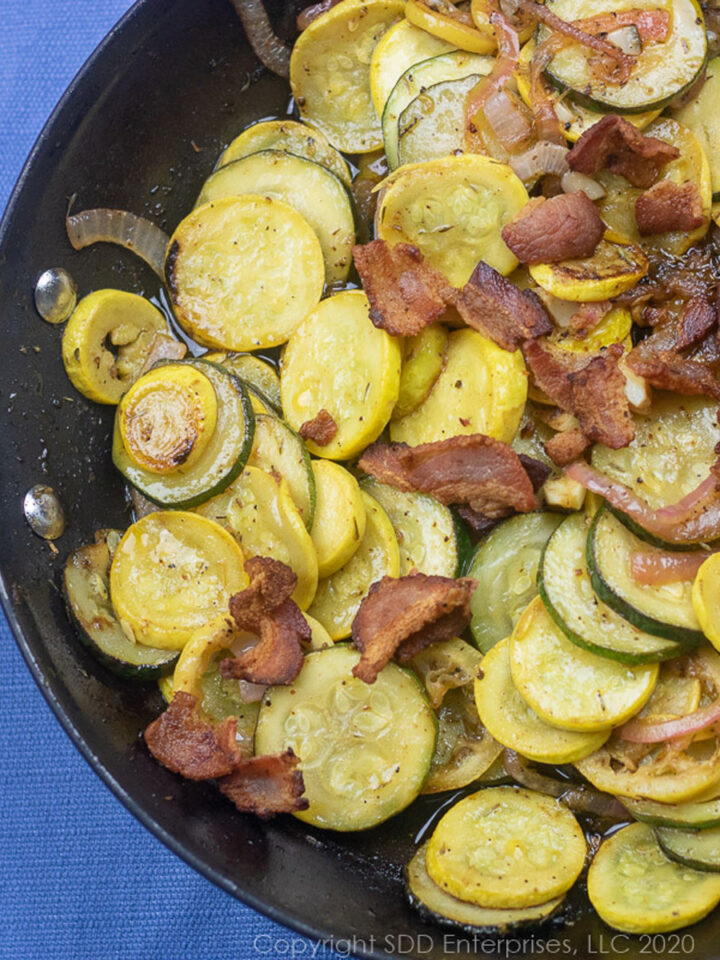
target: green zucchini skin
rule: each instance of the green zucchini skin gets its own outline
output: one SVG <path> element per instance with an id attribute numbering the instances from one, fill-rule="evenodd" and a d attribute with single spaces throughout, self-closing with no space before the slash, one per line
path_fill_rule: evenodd
<path id="1" fill-rule="evenodd" d="M 306 529 L 312 528 L 316 505 L 316 486 L 309 453 L 303 439 L 280 417 L 267 414 L 256 414 L 254 443 L 247 464 L 267 471 L 274 470 L 282 476 L 288 484 L 291 495 L 302 516 Z"/>
<path id="2" fill-rule="evenodd" d="M 625 598 L 612 589 L 602 573 L 598 534 L 599 525 L 607 514 L 602 508 L 595 515 L 588 534 L 586 559 L 593 588 L 600 599 L 632 624 L 645 632 L 677 642 L 686 650 L 698 645 L 705 639 L 702 631 L 663 621 L 652 616 L 628 602 Z"/>
<path id="3" fill-rule="evenodd" d="M 124 450 L 120 432 L 119 419 L 116 415 L 112 453 L 113 462 L 131 486 L 135 487 L 145 498 L 163 508 L 185 510 L 199 505 L 220 493 L 240 475 L 251 453 L 255 427 L 255 419 L 249 395 L 242 381 L 221 365 L 197 357 L 178 361 L 162 361 L 154 366 L 180 363 L 194 366 L 208 376 L 216 390 L 219 384 L 236 405 L 235 411 L 228 410 L 220 395 L 218 424 L 215 432 L 220 433 L 225 430 L 240 430 L 233 444 L 233 452 L 223 457 L 225 461 L 217 477 L 212 474 L 214 463 L 208 463 L 205 455 L 180 482 L 174 476 L 160 477 L 134 465 Z M 187 479 L 190 474 L 195 478 L 191 486 Z M 224 412 L 228 421 L 224 424 L 220 418 Z M 192 492 L 187 496 L 188 486 Z"/>
<path id="4" fill-rule="evenodd" d="M 155 681 L 172 671 L 179 656 L 179 651 L 155 648 L 132 642 L 125 635 L 115 616 L 109 594 L 109 572 L 112 552 L 111 545 L 113 537 L 118 543 L 122 532 L 109 530 L 96 533 L 97 542 L 80 547 L 69 555 L 64 568 L 62 581 L 64 597 L 69 618 L 75 624 L 80 641 L 105 667 L 118 676 L 146 681 Z"/>
<path id="5" fill-rule="evenodd" d="M 672 804 L 662 804 L 654 801 L 623 798 L 622 802 L 634 819 L 659 827 L 702 830 L 720 826 L 720 799 Z"/>
<path id="6" fill-rule="evenodd" d="M 720 872 L 720 828 L 716 827 L 702 830 L 691 830 L 657 826 L 653 829 L 658 842 L 663 851 L 669 858 L 694 869 L 711 872 Z"/>

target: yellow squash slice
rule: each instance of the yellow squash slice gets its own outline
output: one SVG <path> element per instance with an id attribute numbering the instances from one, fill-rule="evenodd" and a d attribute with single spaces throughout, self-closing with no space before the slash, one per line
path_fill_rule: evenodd
<path id="1" fill-rule="evenodd" d="M 300 35 L 294 46 L 290 63 L 290 85 L 301 116 L 320 129 L 337 149 L 347 153 L 366 153 L 382 146 L 382 131 L 379 117 L 371 96 L 369 67 L 374 49 L 385 32 L 404 15 L 405 3 L 401 0 L 344 0 L 309 25 Z"/>
<path id="2" fill-rule="evenodd" d="M 399 419 L 413 412 L 426 398 L 440 374 L 445 363 L 448 340 L 448 331 L 442 324 L 436 323 L 425 327 L 417 336 L 405 338 L 405 341 L 398 399 L 392 414 L 392 419 Z"/>
<path id="3" fill-rule="evenodd" d="M 237 543 L 219 524 L 193 513 L 178 511 L 156 511 L 129 526 L 114 555 L 110 572 L 110 589 L 115 612 L 126 635 L 148 645 L 180 650 L 195 631 L 228 610 L 229 597 L 247 586 L 248 579 L 243 567 L 244 555 Z"/>
<path id="4" fill-rule="evenodd" d="M 198 207 L 180 223 L 171 239 L 166 260 L 166 279 L 176 317 L 184 330 L 200 343 L 209 347 L 239 351 L 271 346 L 285 342 L 304 317 L 317 305 L 323 290 L 325 270 L 321 246 L 313 230 L 299 213 L 281 201 L 254 195 L 224 199 Z"/>
<path id="5" fill-rule="evenodd" d="M 547 292 L 560 299 L 577 302 L 592 302 L 611 299 L 630 289 L 647 273 L 649 265 L 647 257 L 638 246 L 613 243 L 602 239 L 591 258 L 565 261 L 551 264 L 537 264 L 530 266 L 529 271 L 534 281 Z"/>
<path id="6" fill-rule="evenodd" d="M 350 472 L 338 464 L 328 460 L 314 460 L 312 464 L 316 494 L 316 505 L 312 528 L 310 532 L 317 555 L 319 577 L 325 578 L 336 572 L 350 560 L 364 536 L 366 524 L 366 511 L 358 482 Z"/>
<path id="7" fill-rule="evenodd" d="M 695 614 L 705 635 L 716 649 L 720 650 L 720 554 L 714 554 L 704 561 L 698 572 L 692 588 L 692 602 Z"/>
<path id="8" fill-rule="evenodd" d="M 382 117 L 385 104 L 396 83 L 408 68 L 417 63 L 454 50 L 454 45 L 415 26 L 409 20 L 405 19 L 397 23 L 386 32 L 373 51 L 370 67 L 370 84 L 372 97 L 378 116 Z"/>
<path id="9" fill-rule="evenodd" d="M 492 53 L 496 47 L 495 35 L 489 23 L 485 24 L 481 18 L 471 18 L 467 12 L 455 9 L 449 4 L 444 8 L 427 0 L 408 0 L 406 7 L 406 16 L 411 23 L 439 38 L 444 40 L 460 49 L 481 54 Z"/>
<path id="10" fill-rule="evenodd" d="M 369 304 L 363 291 L 343 291 L 326 299 L 308 316 L 291 337 L 283 355 L 281 370 L 281 390 L 284 415 L 292 428 L 297 430 L 324 409 L 330 413 L 338 428 L 335 437 L 322 447 L 308 438 L 307 446 L 312 453 L 329 459 L 346 460 L 358 454 L 379 435 L 389 418 L 398 396 L 400 378 L 401 352 L 399 341 L 373 325 L 369 317 Z"/>

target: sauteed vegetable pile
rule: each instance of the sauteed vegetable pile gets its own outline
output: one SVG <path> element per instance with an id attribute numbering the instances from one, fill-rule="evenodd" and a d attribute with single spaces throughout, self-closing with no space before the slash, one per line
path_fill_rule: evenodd
<path id="1" fill-rule="evenodd" d="M 631 934 L 669 931 L 695 922 L 720 903 L 720 543 L 718 237 L 712 198 L 720 196 L 718 12 L 689 0 L 339 0 L 304 10 L 290 55 L 255 2 L 238 1 L 257 55 L 289 77 L 295 115 L 253 124 L 227 146 L 171 238 L 132 213 L 96 209 L 67 216 L 68 236 L 77 249 L 98 241 L 115 241 L 143 256 L 164 280 L 172 315 L 131 291 L 95 290 L 80 299 L 63 332 L 62 358 L 74 387 L 96 403 L 116 405 L 112 458 L 132 494 L 135 521 L 125 530 L 103 530 L 66 560 L 63 586 L 82 639 L 107 667 L 126 677 L 159 682 L 167 706 L 143 734 L 148 748 L 168 769 L 194 780 L 212 779 L 239 810 L 266 817 L 289 812 L 317 829 L 369 830 L 427 793 L 458 792 L 406 869 L 408 899 L 428 920 L 498 934 L 563 915 L 564 895 L 586 871 L 589 900 L 608 925 Z"/>

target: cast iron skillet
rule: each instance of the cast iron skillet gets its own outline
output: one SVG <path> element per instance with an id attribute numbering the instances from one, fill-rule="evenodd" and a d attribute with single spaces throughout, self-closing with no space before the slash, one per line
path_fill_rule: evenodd
<path id="1" fill-rule="evenodd" d="M 376 958 L 390 954 L 431 958 L 476 955 L 469 941 L 443 942 L 444 930 L 424 924 L 404 903 L 401 873 L 427 820 L 448 797 L 422 799 L 390 823 L 363 834 L 329 834 L 309 828 L 288 816 L 267 824 L 240 814 L 210 785 L 183 781 L 152 760 L 137 735 L 163 709 L 158 690 L 112 676 L 83 650 L 67 620 L 58 590 L 62 558 L 104 526 L 125 527 L 129 520 L 122 485 L 109 457 L 113 410 L 88 403 L 72 389 L 61 366 L 59 330 L 39 321 L 30 297 L 37 275 L 48 266 L 65 265 L 77 280 L 81 294 L 108 285 L 157 296 L 156 277 L 133 256 L 105 244 L 74 254 L 64 235 L 64 214 L 69 196 L 77 192 L 76 209 L 109 205 L 143 214 L 170 231 L 190 209 L 222 146 L 251 121 L 288 111 L 289 92 L 286 83 L 258 67 L 228 0 L 140 0 L 107 38 L 70 87 L 45 128 L 25 168 L 0 229 L 0 295 L 4 337 L 0 360 L 3 417 L 0 465 L 0 591 L 10 624 L 32 673 L 69 736 L 118 798 L 162 841 L 212 881 L 251 906 L 309 936 L 350 940 L 356 952 Z M 563 938 L 582 958 L 593 950 L 629 956 L 687 953 L 677 937 L 610 940 L 611 934 L 586 907 L 582 891 L 575 892 L 563 926 L 535 936 Z M 58 491 L 70 518 L 56 558 L 22 521 L 21 497 L 36 482 L 50 482 Z M 691 930 L 695 957 L 717 957 L 720 912 Z M 281 0 L 270 0 L 268 6 L 280 32 L 291 37 L 295 9 Z"/>

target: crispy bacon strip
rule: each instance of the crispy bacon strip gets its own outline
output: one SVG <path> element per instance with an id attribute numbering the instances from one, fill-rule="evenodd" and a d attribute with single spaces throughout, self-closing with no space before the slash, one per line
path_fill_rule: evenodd
<path id="1" fill-rule="evenodd" d="M 667 179 L 661 180 L 637 198 L 635 205 L 635 217 L 641 237 L 673 231 L 689 232 L 698 228 L 705 222 L 702 200 L 696 183 L 688 182 L 681 185 Z"/>
<path id="2" fill-rule="evenodd" d="M 720 381 L 714 371 L 703 362 L 687 358 L 676 352 L 668 350 L 650 358 L 636 355 L 634 349 L 628 356 L 628 365 L 636 374 L 645 378 L 651 386 L 671 391 L 686 396 L 700 395 L 720 400 Z"/>
<path id="3" fill-rule="evenodd" d="M 367 683 L 374 683 L 380 671 L 395 656 L 403 663 L 426 647 L 459 634 L 468 626 L 470 615 L 470 600 L 477 582 L 469 578 L 453 579 L 441 576 L 413 573 L 398 579 L 387 577 L 373 584 L 360 605 L 352 626 L 352 641 L 362 654 L 352 673 Z"/>
<path id="4" fill-rule="evenodd" d="M 286 564 L 268 557 L 256 556 L 245 562 L 245 569 L 250 577 L 250 586 L 230 598 L 230 612 L 239 628 L 258 635 L 261 641 L 240 656 L 220 661 L 220 672 L 223 677 L 245 680 L 255 684 L 275 685 L 291 683 L 299 673 L 303 662 L 302 642 L 310 641 L 310 629 L 300 610 L 290 597 L 297 583 L 297 576 Z"/>
<path id="5" fill-rule="evenodd" d="M 572 411 L 578 419 L 582 433 L 592 442 L 600 442 L 613 449 L 619 449 L 628 445 L 636 434 L 625 389 L 625 379 L 617 364 L 624 350 L 620 344 L 613 344 L 594 358 L 580 371 L 570 374 Z"/>
<path id="6" fill-rule="evenodd" d="M 236 744 L 236 721 L 234 717 L 229 717 L 216 727 L 198 719 L 195 714 L 197 698 L 184 691 L 178 691 L 164 712 L 145 729 L 144 738 L 151 753 L 159 762 L 172 771 L 192 780 L 201 780 L 225 776 L 231 773 L 240 759 Z"/>
<path id="7" fill-rule="evenodd" d="M 546 340 L 528 340 L 523 345 L 523 354 L 537 387 L 545 393 L 547 397 L 564 410 L 572 412 L 572 386 L 569 378 L 571 373 L 578 372 L 587 364 L 587 355 L 559 349 Z"/>
<path id="8" fill-rule="evenodd" d="M 578 309 L 571 317 L 569 323 L 569 329 L 578 336 L 582 337 L 600 323 L 612 307 L 612 302 L 607 301 L 589 302 L 580 304 Z"/>
<path id="9" fill-rule="evenodd" d="M 302 774 L 298 767 L 299 759 L 289 747 L 284 753 L 275 755 L 263 755 L 240 759 L 232 773 L 218 781 L 219 790 L 228 797 L 241 812 L 253 813 L 262 819 L 268 819 L 279 813 L 292 812 L 308 809 L 309 801 L 303 795 L 305 787 Z"/>
<path id="10" fill-rule="evenodd" d="M 645 136 L 627 120 L 615 114 L 608 114 L 584 132 L 569 152 L 567 159 L 571 169 L 590 175 L 604 168 L 623 176 L 634 186 L 648 188 L 656 181 L 663 166 L 679 156 L 679 149 L 657 138 Z"/>
<path id="11" fill-rule="evenodd" d="M 571 429 L 557 434 L 544 443 L 544 449 L 554 462 L 560 466 L 565 466 L 579 458 L 591 443 L 587 436 L 579 429 Z"/>
<path id="12" fill-rule="evenodd" d="M 311 439 L 319 446 L 325 446 L 332 442 L 336 435 L 338 430 L 338 425 L 330 413 L 323 407 L 315 417 L 301 425 L 298 432 L 303 439 Z"/>
<path id="13" fill-rule="evenodd" d="M 681 581 L 694 579 L 701 565 L 714 551 L 695 550 L 695 551 L 680 552 L 636 551 L 631 554 L 630 568 L 632 577 L 636 582 L 647 585 L 658 585 Z"/>
<path id="14" fill-rule="evenodd" d="M 510 351 L 517 350 L 525 340 L 549 334 L 553 328 L 551 321 L 539 298 L 532 291 L 522 291 L 484 261 L 480 261 L 457 299 L 456 308 L 467 325 L 477 330 L 504 349 Z"/>
<path id="15" fill-rule="evenodd" d="M 510 509 L 525 513 L 537 508 L 537 501 L 531 481 L 519 458 L 509 445 L 480 434 L 450 437 L 446 440 L 411 447 L 403 443 L 388 444 L 377 442 L 368 447 L 358 462 L 359 467 L 379 480 L 404 491 L 417 491 L 431 494 L 443 503 L 466 503 L 479 512 L 491 517 L 505 515 Z"/>
<path id="16" fill-rule="evenodd" d="M 508 247 L 523 264 L 552 263 L 570 259 L 579 259 L 592 256 L 604 233 L 605 227 L 596 207 L 582 190 L 568 194 L 563 194 L 549 198 L 535 198 L 524 207 L 512 222 L 502 227 L 502 237 Z"/>
<path id="17" fill-rule="evenodd" d="M 424 327 L 440 318 L 448 304 L 454 302 L 456 292 L 441 273 L 426 263 L 418 248 L 406 243 L 391 246 L 383 240 L 374 240 L 364 245 L 356 245 L 353 249 L 354 261 L 370 304 L 370 318 L 374 325 L 395 336 L 417 335 Z"/>
<path id="18" fill-rule="evenodd" d="M 717 311 L 716 306 L 709 304 L 705 299 L 698 297 L 693 297 L 685 306 L 678 325 L 675 346 L 675 350 L 682 350 L 693 346 L 704 338 L 715 327 L 717 320 Z"/>

